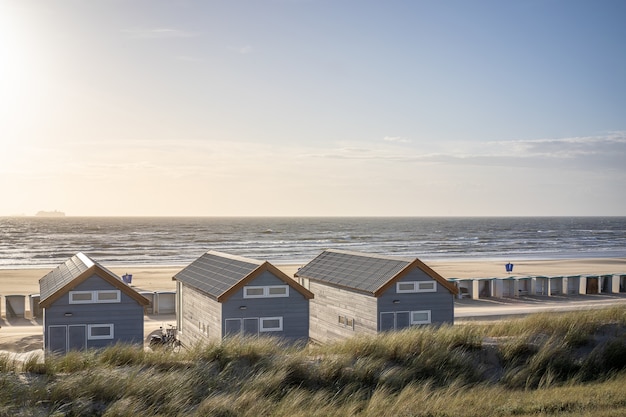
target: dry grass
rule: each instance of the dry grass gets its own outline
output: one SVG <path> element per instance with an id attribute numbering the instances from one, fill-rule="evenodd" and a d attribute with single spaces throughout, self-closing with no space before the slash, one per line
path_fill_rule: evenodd
<path id="1" fill-rule="evenodd" d="M 267 338 L 235 339 L 192 348 L 179 353 L 164 351 L 149 353 L 130 346 L 114 346 L 103 350 L 48 357 L 43 362 L 33 357 L 20 364 L 6 356 L 0 356 L 0 416 L 290 416 L 510 416 L 616 416 L 626 414 L 626 307 L 565 314 L 543 314 L 497 324 L 425 327 L 369 338 L 361 337 L 330 345 L 295 348 Z"/>

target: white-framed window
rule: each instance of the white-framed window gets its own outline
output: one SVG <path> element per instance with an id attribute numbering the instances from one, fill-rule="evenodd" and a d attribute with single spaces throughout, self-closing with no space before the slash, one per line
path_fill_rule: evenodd
<path id="1" fill-rule="evenodd" d="M 114 324 L 89 324 L 88 327 L 88 333 L 87 337 L 89 340 L 110 339 L 114 338 Z"/>
<path id="2" fill-rule="evenodd" d="M 69 291 L 69 303 L 72 304 L 93 303 L 94 297 L 94 291 Z"/>
<path id="3" fill-rule="evenodd" d="M 428 324 L 432 323 L 431 322 L 431 311 L 429 310 L 425 310 L 421 311 L 411 311 L 410 317 L 411 323 L 411 325 Z"/>
<path id="4" fill-rule="evenodd" d="M 121 290 L 97 290 L 93 291 L 69 291 L 69 304 L 80 304 L 103 303 L 117 303 L 121 302 Z"/>
<path id="5" fill-rule="evenodd" d="M 264 332 L 283 331 L 283 317 L 265 317 L 259 319 L 259 331 Z"/>
<path id="6" fill-rule="evenodd" d="M 289 285 L 275 285 L 273 286 L 245 286 L 243 289 L 243 298 L 262 298 L 285 297 L 289 297 Z"/>
<path id="7" fill-rule="evenodd" d="M 431 292 L 437 292 L 437 283 L 434 281 L 408 281 L 404 282 L 396 282 L 396 293 L 408 293 Z"/>
<path id="8" fill-rule="evenodd" d="M 100 290 L 96 292 L 96 303 L 117 303 L 121 302 L 121 290 Z"/>

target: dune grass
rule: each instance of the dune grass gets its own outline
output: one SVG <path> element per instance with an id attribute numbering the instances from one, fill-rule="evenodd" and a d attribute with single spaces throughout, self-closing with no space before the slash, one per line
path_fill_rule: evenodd
<path id="1" fill-rule="evenodd" d="M 43 361 L 30 358 L 21 363 L 6 355 L 0 356 L 0 416 L 306 416 L 550 416 L 620 416 L 626 414 L 626 306 L 611 309 L 559 314 L 543 314 L 487 325 L 474 324 L 419 328 L 372 337 L 358 337 L 329 345 L 295 348 L 270 338 L 236 338 L 187 349 L 177 353 L 167 351 L 147 352 L 132 346 L 117 345 L 99 351 L 73 352 L 63 357 L 49 356 Z"/>

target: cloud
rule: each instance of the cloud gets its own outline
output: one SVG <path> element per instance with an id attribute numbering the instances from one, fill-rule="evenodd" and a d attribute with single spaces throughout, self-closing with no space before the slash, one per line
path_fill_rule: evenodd
<path id="1" fill-rule="evenodd" d="M 248 54 L 252 52 L 252 48 L 250 45 L 246 45 L 240 48 L 239 49 L 239 53 L 242 54 Z"/>
<path id="2" fill-rule="evenodd" d="M 142 39 L 160 39 L 183 38 L 189 38 L 198 36 L 198 34 L 178 29 L 170 28 L 153 28 L 147 29 L 128 29 L 121 31 L 131 38 Z"/>
<path id="3" fill-rule="evenodd" d="M 409 143 L 411 142 L 408 138 L 396 136 L 386 136 L 382 139 L 387 142 L 405 143 Z"/>
<path id="4" fill-rule="evenodd" d="M 422 147 L 404 147 L 400 150 L 390 146 L 374 146 L 370 148 L 344 146 L 340 147 L 313 151 L 300 156 L 314 158 L 352 160 L 386 161 L 408 163 L 455 165 L 510 166 L 537 168 L 557 166 L 583 170 L 588 169 L 615 169 L 626 172 L 622 161 L 626 159 L 626 132 L 613 132 L 605 135 L 581 137 L 471 142 L 472 141 L 439 143 L 433 141 Z M 399 141 L 386 137 L 384 142 L 397 142 Z"/>

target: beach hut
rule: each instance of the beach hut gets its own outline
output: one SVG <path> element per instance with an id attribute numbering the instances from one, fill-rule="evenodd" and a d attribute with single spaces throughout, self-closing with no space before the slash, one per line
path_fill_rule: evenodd
<path id="1" fill-rule="evenodd" d="M 565 277 L 564 281 L 566 281 L 564 285 L 567 289 L 567 294 L 570 295 L 576 295 L 581 294 L 581 276 L 579 275 L 572 275 Z"/>
<path id="2" fill-rule="evenodd" d="M 449 282 L 418 259 L 402 259 L 363 253 L 337 250 L 326 250 L 300 269 L 294 274 L 301 284 L 316 294 L 310 305 L 310 339 L 320 342 L 326 342 L 347 338 L 357 334 L 366 334 L 373 335 L 380 332 L 403 329 L 415 325 L 453 323 L 454 315 L 454 297 L 459 291 L 454 283 Z"/>
<path id="3" fill-rule="evenodd" d="M 100 348 L 117 343 L 125 343 L 143 345 L 144 329 L 144 307 L 149 301 L 123 282 L 122 279 L 83 253 L 78 253 L 39 280 L 40 288 L 40 304 L 43 314 L 44 347 L 46 351 L 63 354 L 71 350 L 82 350 L 92 348 Z"/>
<path id="4" fill-rule="evenodd" d="M 585 294 L 598 294 L 600 291 L 600 283 L 599 276 L 597 275 L 588 275 L 585 277 Z"/>
<path id="5" fill-rule="evenodd" d="M 621 293 L 626 292 L 626 274 L 619 274 L 619 292 Z"/>
<path id="6" fill-rule="evenodd" d="M 554 277 L 549 277 L 548 280 L 548 295 L 552 296 L 553 295 L 558 295 L 563 294 L 563 285 L 564 277 L 562 276 L 556 276 Z"/>
<path id="7" fill-rule="evenodd" d="M 545 276 L 535 276 L 533 280 L 534 280 L 535 285 L 534 286 L 534 295 L 549 295 L 549 278 Z"/>
<path id="8" fill-rule="evenodd" d="M 270 263 L 215 251 L 208 251 L 179 272 L 173 278 L 176 282 L 176 310 L 178 337 L 182 344 L 188 346 L 233 335 L 260 335 L 273 336 L 295 343 L 307 343 L 309 334 L 309 300 L 313 298 L 313 294 Z"/>
<path id="9" fill-rule="evenodd" d="M 513 297 L 518 297 L 518 278 L 511 276 L 511 277 L 501 278 L 500 281 L 501 293 L 502 297 L 508 298 Z"/>

